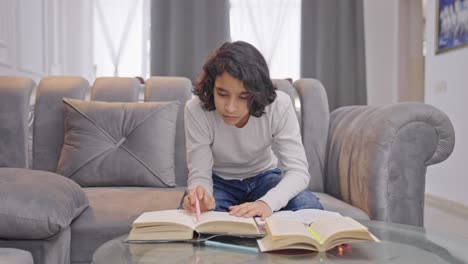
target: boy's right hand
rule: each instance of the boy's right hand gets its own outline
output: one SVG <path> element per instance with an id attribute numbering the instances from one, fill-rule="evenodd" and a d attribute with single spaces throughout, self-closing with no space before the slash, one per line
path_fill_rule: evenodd
<path id="1" fill-rule="evenodd" d="M 183 207 L 184 209 L 192 213 L 196 213 L 196 209 L 195 202 L 197 196 L 198 198 L 201 212 L 213 210 L 215 206 L 215 201 L 213 197 L 201 186 L 200 187 L 199 185 L 194 188 L 190 189 L 185 197 L 184 196 Z"/>

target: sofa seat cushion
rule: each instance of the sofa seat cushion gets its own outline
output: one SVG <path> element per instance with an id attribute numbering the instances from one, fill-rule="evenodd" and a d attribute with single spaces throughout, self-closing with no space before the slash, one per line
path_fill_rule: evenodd
<path id="1" fill-rule="evenodd" d="M 325 210 L 337 212 L 344 216 L 348 216 L 357 219 L 370 219 L 367 213 L 360 209 L 344 202 L 335 198 L 334 197 L 327 194 L 318 192 L 314 192 L 318 197 L 320 202 L 323 206 Z"/>
<path id="2" fill-rule="evenodd" d="M 86 187 L 133 186 L 160 187 L 175 187 L 174 159 L 176 122 L 179 102 L 150 102 L 140 103 L 136 102 L 128 103 L 116 102 L 84 101 L 75 99 L 65 98 L 64 119 L 65 134 L 64 141 L 57 167 L 56 172 L 69 178 Z"/>
<path id="3" fill-rule="evenodd" d="M 109 240 L 129 232 L 133 221 L 142 213 L 148 211 L 171 209 L 176 209 L 181 201 L 185 188 L 162 188 L 140 187 L 88 187 L 83 189 L 88 197 L 90 205 L 72 224 L 71 259 L 71 263 L 88 263 L 92 261 L 92 255 L 99 246 Z"/>
<path id="4" fill-rule="evenodd" d="M 33 170 L 16 168 L 0 168 L 0 238 L 7 239 L 48 239 L 68 228 L 73 219 L 80 215 L 88 205 L 88 201 L 86 196 L 78 184 L 64 177 L 51 172 Z"/>
<path id="5" fill-rule="evenodd" d="M 0 248 L 0 263 L 17 264 L 33 264 L 34 262 L 31 253 L 27 251 L 19 249 L 13 248 Z"/>

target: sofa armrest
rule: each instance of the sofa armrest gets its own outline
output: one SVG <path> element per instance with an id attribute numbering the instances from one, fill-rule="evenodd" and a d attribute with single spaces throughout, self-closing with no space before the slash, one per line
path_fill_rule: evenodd
<path id="1" fill-rule="evenodd" d="M 368 213 L 371 219 L 423 226 L 423 218 L 426 166 L 444 161 L 454 149 L 454 129 L 448 117 L 443 112 L 432 106 L 420 103 L 400 103 L 383 106 L 352 106 L 340 108 L 331 113 L 327 151 L 327 161 L 325 183 L 325 189 L 327 193 L 363 210 Z"/>

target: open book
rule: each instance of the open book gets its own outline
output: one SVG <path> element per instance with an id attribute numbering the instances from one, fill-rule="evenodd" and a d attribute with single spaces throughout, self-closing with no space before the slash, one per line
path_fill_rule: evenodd
<path id="1" fill-rule="evenodd" d="M 379 241 L 376 237 L 371 234 L 366 227 L 350 217 L 338 217 L 334 218 L 320 218 L 308 225 L 305 225 L 298 220 L 285 218 L 267 218 L 266 223 L 266 227 L 267 235 L 263 238 L 258 240 L 259 247 L 262 252 L 269 251 L 289 249 L 301 249 L 317 251 L 326 251 L 344 243 L 360 241 Z"/>
<path id="2" fill-rule="evenodd" d="M 190 240 L 194 239 L 194 232 L 201 234 L 218 234 L 239 236 L 262 237 L 253 218 L 245 218 L 233 216 L 226 212 L 217 212 L 213 211 L 201 213 L 200 221 L 196 221 L 193 215 L 184 210 L 162 210 L 160 211 L 146 212 L 139 216 L 132 224 L 132 228 L 126 240 L 130 242 L 147 241 L 163 241 L 186 240 Z"/>

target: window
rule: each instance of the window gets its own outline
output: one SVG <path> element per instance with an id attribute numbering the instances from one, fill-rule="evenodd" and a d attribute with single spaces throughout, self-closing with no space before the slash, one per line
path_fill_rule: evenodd
<path id="1" fill-rule="evenodd" d="M 94 56 L 95 77 L 106 76 L 122 76 L 129 77 L 140 76 L 146 79 L 149 75 L 149 29 L 150 25 L 149 16 L 149 0 L 95 0 L 93 9 L 94 13 Z"/>
<path id="2" fill-rule="evenodd" d="M 301 10 L 301 0 L 230 0 L 230 23 L 231 37 L 232 41 L 242 40 L 250 43 L 259 49 L 265 58 L 268 64 L 272 78 L 292 78 L 294 81 L 300 77 L 300 32 Z"/>

